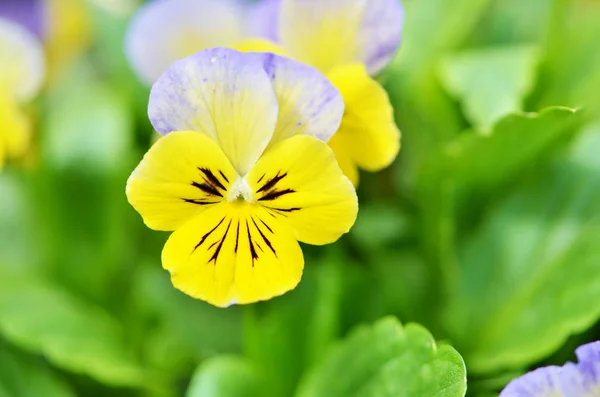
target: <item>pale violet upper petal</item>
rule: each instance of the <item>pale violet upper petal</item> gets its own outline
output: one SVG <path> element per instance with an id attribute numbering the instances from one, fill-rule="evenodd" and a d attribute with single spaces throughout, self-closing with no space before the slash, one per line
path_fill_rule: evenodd
<path id="1" fill-rule="evenodd" d="M 292 57 L 306 63 L 313 65 L 326 72 L 336 66 L 348 63 L 360 62 L 365 64 L 370 74 L 375 74 L 388 64 L 396 52 L 400 44 L 404 18 L 403 7 L 399 0 L 282 0 L 279 24 L 279 30 L 281 41 Z"/>
<path id="2" fill-rule="evenodd" d="M 344 113 L 344 102 L 340 93 L 324 75 L 315 68 L 292 60 L 288 58 L 268 53 L 256 53 L 251 54 L 262 62 L 264 69 L 272 82 L 279 105 L 278 122 L 270 146 L 282 140 L 298 134 L 307 134 L 326 142 L 335 134 L 339 127 Z"/>
<path id="3" fill-rule="evenodd" d="M 281 6 L 281 0 L 262 0 L 250 7 L 245 18 L 245 36 L 265 38 L 275 42 L 279 42 L 279 14 Z"/>
<path id="4" fill-rule="evenodd" d="M 34 97 L 39 91 L 42 85 L 45 74 L 45 59 L 42 44 L 35 36 L 24 27 L 7 19 L 0 18 L 0 89 L 6 90 L 19 101 L 26 101 Z"/>
<path id="5" fill-rule="evenodd" d="M 549 366 L 534 370 L 510 382 L 501 393 L 499 397 L 563 397 L 558 388 L 557 379 L 563 368 L 555 366 Z"/>
<path id="6" fill-rule="evenodd" d="M 149 84 L 153 83 L 174 61 L 206 48 L 227 46 L 235 44 L 243 38 L 243 21 L 242 14 L 245 9 L 239 1 L 233 0 L 154 0 L 142 6 L 134 16 L 127 31 L 125 39 L 125 50 L 127 58 L 132 68 L 143 81 Z"/>
<path id="7" fill-rule="evenodd" d="M 237 171 L 242 176 L 248 172 L 261 155 L 271 139 L 276 125 L 279 108 L 270 78 L 265 71 L 261 60 L 255 56 L 224 48 L 216 48 L 204 50 L 173 63 L 152 87 L 149 103 L 149 117 L 155 129 L 162 134 L 177 131 L 189 130 L 204 133 L 216 140 Z"/>

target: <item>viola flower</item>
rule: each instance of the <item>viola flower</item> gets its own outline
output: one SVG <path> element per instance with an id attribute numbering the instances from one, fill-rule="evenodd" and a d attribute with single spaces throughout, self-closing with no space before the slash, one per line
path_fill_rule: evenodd
<path id="1" fill-rule="evenodd" d="M 600 342 L 593 342 L 576 348 L 576 355 L 579 363 L 566 363 L 563 367 L 551 366 L 540 368 L 526 374 L 510 382 L 501 393 L 499 397 L 600 397 Z"/>
<path id="2" fill-rule="evenodd" d="M 175 61 L 207 48 L 231 46 L 243 39 L 243 8 L 240 1 L 232 0 L 154 0 L 143 5 L 134 16 L 126 34 L 125 43 L 125 52 L 133 70 L 141 80 L 150 85 Z"/>
<path id="3" fill-rule="evenodd" d="M 8 158 L 19 158 L 25 153 L 29 145 L 31 129 L 28 119 L 19 106 L 32 99 L 38 92 L 43 82 L 45 61 L 41 44 L 27 29 L 12 21 L 0 17 L 0 169 Z"/>
<path id="4" fill-rule="evenodd" d="M 48 67 L 48 74 L 55 77 L 62 71 L 89 45 L 91 33 L 87 10 L 82 0 L 1 0 L 0 5 L 0 16 L 19 24 L 27 29 L 43 42 L 45 49 Z"/>
<path id="5" fill-rule="evenodd" d="M 219 306 L 250 303 L 280 295 L 294 288 L 300 280 L 303 268 L 303 256 L 298 241 L 317 246 L 334 242 L 354 224 L 358 208 L 356 193 L 350 181 L 343 174 L 326 142 L 337 131 L 344 109 L 343 101 L 338 91 L 315 69 L 273 54 L 248 54 L 222 48 L 204 50 L 174 63 L 152 87 L 149 104 L 149 117 L 155 129 L 164 136 L 155 143 L 132 174 L 127 185 L 128 200 L 142 216 L 146 225 L 155 230 L 173 231 L 162 252 L 162 266 L 170 272 L 173 285 L 189 295 Z"/>
<path id="6" fill-rule="evenodd" d="M 399 0 L 264 0 L 250 15 L 249 26 L 263 26 L 263 31 L 257 33 L 267 39 L 277 39 L 284 54 L 296 60 L 316 67 L 328 76 L 342 94 L 347 108 L 340 129 L 330 142 L 344 172 L 354 183 L 358 184 L 358 168 L 376 172 L 390 165 L 396 157 L 400 148 L 400 133 L 394 122 L 393 111 L 387 93 L 371 76 L 379 72 L 388 64 L 399 47 L 403 23 L 403 9 Z M 260 51 L 267 47 L 264 41 L 257 47 L 244 43 L 237 48 Z"/>

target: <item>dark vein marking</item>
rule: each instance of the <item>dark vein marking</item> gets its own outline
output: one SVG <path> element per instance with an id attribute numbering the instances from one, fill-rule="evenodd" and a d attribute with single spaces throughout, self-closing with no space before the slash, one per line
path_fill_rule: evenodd
<path id="1" fill-rule="evenodd" d="M 247 219 L 246 220 L 246 224 L 248 236 L 249 245 L 250 247 L 250 251 L 252 259 L 252 267 L 254 267 L 254 263 L 255 259 L 258 259 L 258 255 L 254 247 L 252 239 L 250 232 L 249 225 Z"/>
<path id="2" fill-rule="evenodd" d="M 204 201 L 207 199 L 190 199 L 182 198 L 183 201 L 187 203 L 202 205 L 215 204 L 219 202 L 217 201 Z"/>
<path id="3" fill-rule="evenodd" d="M 209 250 L 219 242 L 219 240 L 216 241 L 212 244 L 209 246 L 207 250 Z"/>
<path id="4" fill-rule="evenodd" d="M 255 243 L 260 251 L 263 252 L 264 252 L 263 248 L 257 243 L 255 241 Z"/>
<path id="5" fill-rule="evenodd" d="M 279 208 L 267 207 L 270 209 L 279 212 L 285 212 L 290 213 L 292 212 L 301 210 L 301 208 L 295 208 L 297 207 L 284 209 L 283 208 Z"/>
<path id="6" fill-rule="evenodd" d="M 201 245 L 202 245 L 208 236 L 214 232 L 222 223 L 225 219 L 226 218 L 222 218 L 220 222 L 212 229 L 203 236 L 199 243 L 195 246 L 194 251 Z"/>
<path id="7" fill-rule="evenodd" d="M 239 235 L 240 223 L 238 219 L 238 221 L 236 233 L 236 242 L 234 251 L 237 255 L 239 239 Z"/>
<path id="8" fill-rule="evenodd" d="M 213 187 L 216 187 L 221 189 L 222 190 L 226 190 L 226 189 L 216 176 L 213 173 L 210 169 L 197 167 L 199 168 L 197 169 L 202 172 L 206 177 L 207 178 L 209 183 L 213 185 Z"/>
<path id="9" fill-rule="evenodd" d="M 216 265 L 220 251 L 227 236 L 232 222 L 232 220 L 231 219 L 224 234 L 220 241 L 220 242 L 211 258 L 209 259 L 208 263 L 209 263 L 214 260 L 214 265 Z"/>
<path id="10" fill-rule="evenodd" d="M 225 175 L 220 169 L 219 172 L 222 177 L 225 181 L 227 183 L 229 183 L 229 181 L 227 177 Z"/>
<path id="11" fill-rule="evenodd" d="M 257 192 L 258 193 L 265 191 L 271 190 L 275 185 L 285 177 L 287 176 L 287 173 L 286 173 L 279 175 L 279 171 L 278 174 L 274 177 L 267 181 Z"/>
<path id="12" fill-rule="evenodd" d="M 276 251 L 269 240 L 267 238 L 254 220 L 254 219 L 252 216 L 251 219 L 254 225 L 262 237 L 264 241 L 271 250 L 275 256 L 276 258 L 277 256 L 277 255 Z"/>
<path id="13" fill-rule="evenodd" d="M 193 186 L 210 195 L 214 196 L 223 197 L 223 195 L 212 185 L 204 183 L 192 182 L 192 186 Z"/>
<path id="14" fill-rule="evenodd" d="M 272 233 L 273 233 L 272 229 L 261 219 L 259 217 L 259 219 L 264 226 Z"/>
<path id="15" fill-rule="evenodd" d="M 273 200 L 280 197 L 290 193 L 295 193 L 296 191 L 292 189 L 287 189 L 283 190 L 279 190 L 281 191 L 273 190 L 271 191 L 265 194 L 265 195 L 258 199 L 258 201 L 269 200 Z"/>
<path id="16" fill-rule="evenodd" d="M 265 176 L 267 174 L 263 174 L 258 180 L 257 183 L 260 183 Z"/>

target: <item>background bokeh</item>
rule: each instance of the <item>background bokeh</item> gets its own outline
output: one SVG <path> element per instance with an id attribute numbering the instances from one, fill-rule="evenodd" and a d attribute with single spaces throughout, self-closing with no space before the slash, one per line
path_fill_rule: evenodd
<path id="1" fill-rule="evenodd" d="M 350 233 L 330 247 L 305 247 L 306 271 L 298 289 L 268 302 L 219 310 L 174 290 L 160 264 L 160 252 L 168 234 L 148 230 L 125 198 L 125 181 L 155 137 L 145 113 L 149 90 L 131 73 L 123 53 L 123 34 L 140 0 L 81 0 L 82 14 L 61 10 L 56 18 L 68 27 L 46 50 L 54 60 L 44 92 L 26 109 L 36 124 L 32 152 L 0 171 L 0 397 L 130 396 L 163 397 L 178 396 L 427 396 L 428 388 L 415 386 L 411 395 L 397 392 L 407 385 L 432 384 L 449 372 L 416 366 L 421 350 L 433 348 L 426 330 L 415 326 L 406 327 L 406 340 L 423 344 L 407 353 L 389 348 L 389 325 L 419 323 L 443 346 L 451 344 L 466 361 L 469 396 L 494 397 L 508 381 L 536 366 L 572 360 L 574 347 L 600 337 L 600 2 L 592 0 L 404 0 L 406 15 L 402 47 L 392 64 L 378 77 L 389 93 L 402 134 L 402 149 L 398 160 L 385 172 L 361 175 L 359 219 Z M 435 396 L 461 396 L 460 388 L 442 391 Z M 77 50 L 62 58 L 59 50 L 67 45 Z"/>

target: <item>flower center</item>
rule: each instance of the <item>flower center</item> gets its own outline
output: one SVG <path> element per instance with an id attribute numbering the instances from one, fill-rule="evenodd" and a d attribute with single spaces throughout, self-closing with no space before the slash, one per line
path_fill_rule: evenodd
<path id="1" fill-rule="evenodd" d="M 254 203 L 254 197 L 253 193 L 251 189 L 244 178 L 238 178 L 233 184 L 229 190 L 227 197 L 227 202 L 232 202 L 238 200 L 245 201 L 249 203 Z"/>

